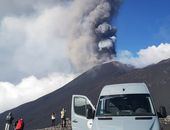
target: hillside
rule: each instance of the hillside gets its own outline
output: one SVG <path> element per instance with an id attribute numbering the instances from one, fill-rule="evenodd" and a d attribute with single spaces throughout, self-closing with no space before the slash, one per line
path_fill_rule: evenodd
<path id="1" fill-rule="evenodd" d="M 58 118 L 58 122 L 60 121 L 59 118 L 60 111 L 64 106 L 67 110 L 67 115 L 70 116 L 70 112 L 71 98 L 73 94 L 82 94 L 90 96 L 90 98 L 94 101 L 92 102 L 96 102 L 99 93 L 102 86 L 115 77 L 115 78 L 121 75 L 126 73 L 131 70 L 132 70 L 132 67 L 116 62 L 114 63 L 108 63 L 100 65 L 97 66 L 84 73 L 60 89 L 38 99 L 38 100 L 28 103 L 22 105 L 10 111 L 12 111 L 13 112 L 16 119 L 20 117 L 24 118 L 26 123 L 25 126 L 25 130 L 32 130 L 36 128 L 40 128 L 47 127 L 51 124 L 50 119 L 50 115 L 53 111 L 57 112 Z M 4 119 L 8 112 L 6 112 L 0 115 L 0 129 L 4 128 Z"/>
<path id="2" fill-rule="evenodd" d="M 41 128 L 50 126 L 50 113 L 54 111 L 57 112 L 58 118 L 59 123 L 59 116 L 61 108 L 64 107 L 67 109 L 67 115 L 70 116 L 71 96 L 74 94 L 82 94 L 88 96 L 93 103 L 95 104 L 97 100 L 99 94 L 104 85 L 109 84 L 123 83 L 134 82 L 145 82 L 148 86 L 154 99 L 157 109 L 162 105 L 166 106 L 168 114 L 170 114 L 169 94 L 170 90 L 169 83 L 170 85 L 170 58 L 154 65 L 151 65 L 142 69 L 131 69 L 133 68 L 120 63 L 114 62 L 116 63 L 108 63 L 101 65 L 95 67 L 84 73 L 60 89 L 49 94 L 37 100 L 23 105 L 11 110 L 17 118 L 21 116 L 25 119 L 26 125 L 25 130 L 32 130 L 36 128 Z M 0 115 L 0 124 L 4 124 L 4 119 L 7 113 L 7 112 Z M 4 126 L 0 125 L 1 130 Z"/>

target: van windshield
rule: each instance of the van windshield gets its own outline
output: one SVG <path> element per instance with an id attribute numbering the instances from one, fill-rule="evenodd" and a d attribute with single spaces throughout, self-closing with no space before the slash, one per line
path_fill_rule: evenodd
<path id="1" fill-rule="evenodd" d="M 97 109 L 96 116 L 151 116 L 155 115 L 155 114 L 151 99 L 149 94 L 127 94 L 125 95 L 104 96 L 101 96 L 99 101 Z"/>

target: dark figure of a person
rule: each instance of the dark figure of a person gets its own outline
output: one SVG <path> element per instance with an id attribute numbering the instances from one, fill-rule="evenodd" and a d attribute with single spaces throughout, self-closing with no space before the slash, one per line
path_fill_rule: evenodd
<path id="1" fill-rule="evenodd" d="M 51 126 L 55 126 L 55 115 L 57 115 L 53 112 L 51 115 Z"/>
<path id="2" fill-rule="evenodd" d="M 66 110 L 63 108 L 61 112 L 61 125 L 62 127 L 66 127 Z"/>
<path id="3" fill-rule="evenodd" d="M 12 125 L 12 123 L 14 119 L 14 117 L 13 117 L 11 112 L 9 112 L 9 113 L 6 117 L 6 119 L 5 130 L 10 130 Z"/>
<path id="4" fill-rule="evenodd" d="M 22 118 L 18 120 L 15 125 L 16 125 L 15 128 L 15 130 L 23 130 L 24 128 L 24 122 Z"/>

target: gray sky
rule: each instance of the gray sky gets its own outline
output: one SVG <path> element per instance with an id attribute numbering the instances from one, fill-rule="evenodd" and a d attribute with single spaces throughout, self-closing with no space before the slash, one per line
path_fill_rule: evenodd
<path id="1" fill-rule="evenodd" d="M 0 70 L 1 74 L 0 77 L 0 81 L 9 81 L 15 83 L 19 81 L 24 77 L 28 76 L 33 75 L 40 77 L 47 75 L 50 73 L 55 72 L 70 73 L 70 66 L 68 58 L 66 52 L 66 41 L 66 36 L 59 36 L 57 31 L 61 29 L 61 26 L 58 25 L 55 29 L 55 23 L 56 25 L 59 18 L 63 20 L 64 16 L 63 16 L 58 13 L 55 16 L 55 13 L 63 10 L 56 7 L 61 5 L 65 6 L 64 1 L 60 2 L 56 0 L 28 0 L 30 1 L 24 0 L 0 0 L 0 61 Z"/>

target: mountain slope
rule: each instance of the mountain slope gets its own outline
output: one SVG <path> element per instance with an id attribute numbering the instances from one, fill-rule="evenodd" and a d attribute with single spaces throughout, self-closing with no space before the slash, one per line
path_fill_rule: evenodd
<path id="1" fill-rule="evenodd" d="M 52 111 L 57 112 L 57 119 L 59 123 L 60 119 L 59 121 L 60 114 L 60 110 L 63 108 L 61 107 L 66 107 L 68 116 L 70 116 L 70 112 L 71 98 L 73 94 L 81 94 L 89 96 L 95 103 L 102 87 L 109 81 L 113 78 L 121 75 L 126 73 L 132 69 L 133 68 L 126 65 L 116 62 L 112 63 L 108 63 L 96 66 L 78 77 L 60 89 L 49 94 L 37 100 L 20 106 L 12 110 L 11 110 L 14 114 L 15 118 L 23 117 L 26 123 L 25 124 L 25 130 L 32 130 L 36 128 L 41 128 L 46 127 L 50 125 L 50 115 Z M 0 115 L 0 129 L 3 129 L 4 122 L 5 116 L 6 116 L 8 112 L 6 112 Z"/>
<path id="2" fill-rule="evenodd" d="M 57 112 L 57 119 L 59 123 L 60 111 L 62 107 L 66 107 L 68 116 L 70 116 L 71 96 L 74 94 L 80 94 L 88 96 L 91 101 L 95 104 L 97 100 L 99 94 L 104 85 L 109 84 L 123 83 L 136 82 L 145 82 L 148 86 L 156 104 L 156 108 L 158 109 L 160 105 L 165 105 L 169 114 L 170 114 L 169 94 L 170 90 L 169 83 L 170 85 L 170 59 L 161 62 L 157 64 L 148 66 L 148 67 L 141 69 L 132 69 L 131 67 L 116 62 L 114 63 L 108 63 L 101 65 L 95 67 L 81 75 L 71 82 L 66 85 L 62 88 L 37 100 L 23 105 L 11 110 L 14 114 L 15 118 L 21 116 L 25 119 L 26 125 L 25 130 L 32 130 L 36 128 L 41 128 L 50 126 L 50 113 L 54 111 Z M 0 115 L 0 129 L 4 128 L 4 120 L 7 112 Z"/>

